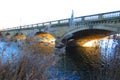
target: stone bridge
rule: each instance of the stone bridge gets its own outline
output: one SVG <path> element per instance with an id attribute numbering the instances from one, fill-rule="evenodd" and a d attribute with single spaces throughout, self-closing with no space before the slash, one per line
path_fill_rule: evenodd
<path id="1" fill-rule="evenodd" d="M 27 25 L 15 27 L 9 28 L 2 30 L 1 31 L 1 32 L 4 36 L 7 33 L 11 33 L 9 34 L 13 35 L 17 33 L 22 32 L 24 34 L 28 35 L 32 33 L 33 34 L 35 34 L 35 32 L 40 32 L 38 31 L 42 32 L 40 31 L 45 32 L 47 32 L 51 34 L 56 38 L 60 38 L 60 40 L 66 39 L 72 37 L 74 33 L 85 30 L 88 30 L 87 34 L 91 34 L 92 32 L 88 31 L 92 29 L 93 30 L 98 30 L 102 32 L 103 31 L 106 30 L 107 33 L 107 31 L 116 32 L 120 32 L 120 11 L 113 11 L 115 12 L 110 12 L 97 14 L 84 16 L 72 18 L 70 18 L 59 20 L 52 21 L 40 23 Z M 71 20 L 73 21 L 71 22 L 75 24 L 70 24 Z M 86 33 L 82 34 L 83 35 Z M 102 34 L 104 33 L 100 33 Z"/>

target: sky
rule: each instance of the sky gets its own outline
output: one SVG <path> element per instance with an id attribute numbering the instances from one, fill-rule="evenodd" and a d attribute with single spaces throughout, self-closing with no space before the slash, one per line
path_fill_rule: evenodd
<path id="1" fill-rule="evenodd" d="M 72 10 L 74 10 L 74 16 L 77 17 L 88 15 L 100 13 L 107 12 L 116 11 L 120 10 L 119 0 L 0 0 L 0 29 L 10 28 L 12 27 L 16 27 L 21 25 L 25 25 L 39 23 L 50 21 L 62 19 L 69 18 L 71 17 Z"/>

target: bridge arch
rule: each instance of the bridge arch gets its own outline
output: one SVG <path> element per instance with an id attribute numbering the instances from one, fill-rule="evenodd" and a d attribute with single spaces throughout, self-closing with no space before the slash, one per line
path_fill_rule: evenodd
<path id="1" fill-rule="evenodd" d="M 65 44 L 70 41 L 74 41 L 72 40 L 78 41 L 78 39 L 81 43 L 82 44 L 83 44 L 88 41 L 94 39 L 98 39 L 108 36 L 112 34 L 114 34 L 118 32 L 118 28 L 114 27 L 106 26 L 93 26 L 92 28 L 88 26 L 84 27 L 74 29 L 63 35 L 60 41 L 64 43 Z"/>
<path id="2" fill-rule="evenodd" d="M 103 30 L 115 32 L 119 32 L 119 30 L 120 28 L 118 27 L 119 28 L 113 27 L 102 25 L 98 26 L 100 25 L 96 26 L 94 26 L 91 28 L 90 26 L 78 27 L 75 28 L 65 33 L 62 37 L 66 37 L 71 36 L 74 34 L 72 33 L 78 32 L 84 30 L 90 29 L 97 30 Z"/>

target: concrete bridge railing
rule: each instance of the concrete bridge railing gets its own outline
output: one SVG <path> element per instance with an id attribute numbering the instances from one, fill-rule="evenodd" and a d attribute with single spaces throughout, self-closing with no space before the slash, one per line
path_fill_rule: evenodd
<path id="1" fill-rule="evenodd" d="M 70 18 L 58 20 L 46 22 L 34 24 L 27 25 L 21 26 L 10 28 L 3 30 L 0 31 L 4 34 L 5 34 L 9 32 L 10 33 L 13 35 L 18 32 L 20 31 L 25 34 L 29 34 L 33 32 L 34 30 L 39 31 L 43 31 L 41 30 L 48 32 L 54 36 L 56 37 L 60 37 L 64 35 L 65 34 L 74 33 L 72 32 L 78 31 L 84 29 L 96 29 L 94 28 L 101 29 L 105 29 L 109 30 L 118 31 L 119 33 L 120 29 L 119 27 L 120 25 L 120 11 L 115 11 L 113 12 L 103 13 L 91 15 L 78 17 L 75 17 L 74 20 L 75 25 L 73 26 L 68 25 L 70 24 L 70 20 L 71 20 Z"/>

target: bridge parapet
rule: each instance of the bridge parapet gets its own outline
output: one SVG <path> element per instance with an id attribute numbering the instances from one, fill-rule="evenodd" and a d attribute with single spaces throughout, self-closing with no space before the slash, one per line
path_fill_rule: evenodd
<path id="1" fill-rule="evenodd" d="M 115 12 L 110 12 L 97 14 L 84 16 L 79 17 L 75 17 L 74 19 L 75 25 L 83 25 L 84 24 L 85 25 L 94 24 L 92 23 L 96 24 L 100 24 L 111 20 L 116 22 L 120 22 L 120 11 L 113 11 Z M 66 19 L 57 20 L 53 21 L 51 21 L 40 23 L 33 24 L 20 26 L 16 27 L 8 28 L 4 30 L 1 31 L 11 31 L 21 29 L 35 29 L 33 28 L 38 29 L 42 27 L 44 27 L 50 25 L 53 27 L 64 26 L 69 26 L 70 20 L 70 18 L 66 18 Z"/>
<path id="2" fill-rule="evenodd" d="M 66 33 L 77 30 L 84 28 L 91 29 L 99 28 L 100 29 L 113 29 L 115 31 L 120 31 L 120 11 L 115 11 L 113 12 L 102 13 L 98 14 L 90 15 L 85 16 L 77 17 L 74 18 L 75 26 L 71 26 L 69 25 L 70 23 L 70 18 L 58 20 L 50 21 L 41 23 L 26 25 L 16 27 L 4 29 L 5 30 L 1 30 L 1 32 L 5 33 L 10 32 L 15 33 L 19 31 L 21 31 L 25 33 L 30 32 L 32 32 L 32 30 L 37 29 L 41 31 L 41 30 L 46 29 L 48 30 L 48 26 L 50 26 L 49 31 L 52 34 L 57 37 L 58 35 L 59 37 Z M 118 27 L 113 27 L 116 26 Z"/>

